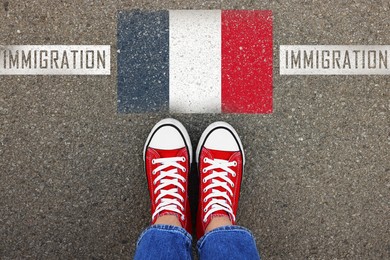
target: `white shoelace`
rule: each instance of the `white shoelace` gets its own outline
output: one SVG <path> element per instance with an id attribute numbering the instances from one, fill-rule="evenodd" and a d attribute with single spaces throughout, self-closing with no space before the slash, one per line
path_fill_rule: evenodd
<path id="1" fill-rule="evenodd" d="M 153 185 L 160 184 L 153 190 L 156 195 L 159 190 L 160 193 L 155 200 L 156 205 L 160 201 L 153 215 L 152 214 L 152 219 L 161 212 L 165 210 L 170 211 L 176 212 L 180 215 L 182 220 L 184 220 L 185 216 L 183 212 L 184 211 L 184 207 L 182 203 L 184 202 L 184 198 L 178 193 L 180 188 L 182 192 L 185 192 L 185 188 L 183 186 L 179 181 L 186 182 L 186 179 L 178 173 L 178 169 L 179 169 L 185 172 L 186 168 L 178 163 L 180 161 L 185 162 L 185 157 L 173 157 L 169 158 L 161 158 L 152 160 L 152 164 L 161 164 L 153 170 L 152 174 L 154 175 L 160 172 L 154 181 Z M 166 187 L 172 185 L 175 187 L 168 190 L 164 189 Z M 167 171 L 163 170 L 169 167 L 175 167 Z M 175 198 L 167 198 L 167 196 L 173 197 Z"/>
<path id="2" fill-rule="evenodd" d="M 214 171 L 202 180 L 205 184 L 210 178 L 213 182 L 204 188 L 204 193 L 211 189 L 211 193 L 204 198 L 204 202 L 207 202 L 210 198 L 211 200 L 204 209 L 205 215 L 203 221 L 206 222 L 208 217 L 213 213 L 217 211 L 222 210 L 228 212 L 234 221 L 236 220 L 232 207 L 232 202 L 228 194 L 228 192 L 232 197 L 234 192 L 230 189 L 234 187 L 234 183 L 230 179 L 228 175 L 231 174 L 234 178 L 237 174 L 231 169 L 229 167 L 238 165 L 236 161 L 230 162 L 225 160 L 217 159 L 212 160 L 208 158 L 204 158 L 204 163 L 208 163 L 209 165 L 203 169 L 203 174 L 210 170 Z M 221 188 L 226 191 L 221 191 L 214 188 Z M 223 170 L 218 172 L 213 169 L 221 169 Z M 221 182 L 218 178 L 222 180 Z"/>

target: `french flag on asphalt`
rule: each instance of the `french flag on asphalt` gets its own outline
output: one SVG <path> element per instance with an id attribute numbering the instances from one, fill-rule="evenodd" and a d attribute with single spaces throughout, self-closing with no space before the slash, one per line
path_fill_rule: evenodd
<path id="1" fill-rule="evenodd" d="M 273 55 L 272 32 L 272 12 L 260 10 L 186 10 L 144 11 L 137 10 L 128 12 L 120 12 L 118 18 L 118 112 L 125 113 L 161 112 L 188 113 L 272 113 L 272 59 Z"/>

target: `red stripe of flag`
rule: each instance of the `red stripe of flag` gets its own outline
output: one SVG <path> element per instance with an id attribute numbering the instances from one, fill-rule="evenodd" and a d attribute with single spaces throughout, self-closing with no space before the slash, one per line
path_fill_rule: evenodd
<path id="1" fill-rule="evenodd" d="M 272 59 L 273 55 L 272 30 L 272 11 L 248 10 L 223 10 L 222 15 L 222 112 L 227 113 L 272 113 Z"/>

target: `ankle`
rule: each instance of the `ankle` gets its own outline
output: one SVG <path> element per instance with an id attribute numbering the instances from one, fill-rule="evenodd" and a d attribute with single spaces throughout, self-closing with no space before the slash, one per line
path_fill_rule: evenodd
<path id="1" fill-rule="evenodd" d="M 210 222 L 207 226 L 205 230 L 205 233 L 209 232 L 219 227 L 226 226 L 231 226 L 232 224 L 232 222 L 228 216 L 215 216 L 217 217 L 213 217 Z"/>
<path id="2" fill-rule="evenodd" d="M 169 225 L 175 226 L 182 227 L 181 222 L 180 224 L 179 218 L 175 215 L 165 215 L 157 217 L 157 218 L 154 224 Z"/>

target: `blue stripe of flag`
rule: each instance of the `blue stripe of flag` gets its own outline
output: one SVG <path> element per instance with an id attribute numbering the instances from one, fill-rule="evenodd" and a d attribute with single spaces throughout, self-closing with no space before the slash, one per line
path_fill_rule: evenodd
<path id="1" fill-rule="evenodd" d="M 161 11 L 141 11 L 137 10 L 129 12 L 120 12 L 118 19 L 118 34 L 117 38 L 118 58 L 118 86 L 117 90 L 118 106 L 118 112 L 123 113 L 160 112 L 169 111 L 169 13 L 167 10 Z"/>

